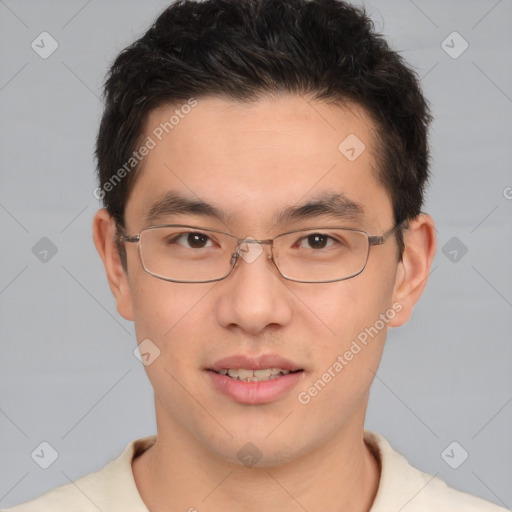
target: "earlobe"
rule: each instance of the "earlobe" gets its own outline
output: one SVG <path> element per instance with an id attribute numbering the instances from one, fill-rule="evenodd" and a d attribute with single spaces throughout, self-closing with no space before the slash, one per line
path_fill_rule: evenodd
<path id="1" fill-rule="evenodd" d="M 110 288 L 115 298 L 119 314 L 127 320 L 133 320 L 133 309 L 131 293 L 127 275 L 123 267 L 120 259 L 115 241 L 116 226 L 115 222 L 106 209 L 101 209 L 96 214 L 93 221 L 93 237 L 96 248 L 103 262 Z"/>
<path id="2" fill-rule="evenodd" d="M 395 280 L 395 287 L 393 297 L 393 303 L 401 304 L 401 310 L 389 324 L 395 328 L 406 323 L 411 316 L 414 306 L 422 294 L 427 282 L 431 266 L 436 250 L 436 242 L 435 225 L 433 220 L 428 214 L 421 214 L 409 222 L 409 227 L 404 232 L 404 239 L 405 247 L 401 262 L 399 263 Z"/>

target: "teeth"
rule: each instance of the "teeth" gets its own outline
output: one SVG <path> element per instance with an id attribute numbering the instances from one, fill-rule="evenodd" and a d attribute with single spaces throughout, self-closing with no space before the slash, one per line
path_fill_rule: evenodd
<path id="1" fill-rule="evenodd" d="M 247 382 L 255 382 L 272 380 L 289 373 L 291 371 L 277 368 L 268 368 L 266 369 L 253 370 L 247 369 L 222 369 L 218 372 L 222 375 L 226 375 L 236 380 L 239 380 Z"/>
<path id="2" fill-rule="evenodd" d="M 239 375 L 237 375 L 240 380 L 247 381 L 250 379 L 251 379 L 251 381 L 254 376 L 254 374 L 252 370 L 242 369 L 238 369 L 237 374 Z M 231 373 L 230 376 L 232 376 Z"/>
<path id="3" fill-rule="evenodd" d="M 258 380 L 268 380 L 271 374 L 271 369 L 262 369 L 258 370 L 255 370 L 253 371 L 254 375 Z"/>

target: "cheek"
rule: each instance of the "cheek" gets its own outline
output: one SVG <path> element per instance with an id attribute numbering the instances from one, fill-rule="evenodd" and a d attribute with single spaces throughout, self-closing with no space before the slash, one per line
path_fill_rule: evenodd
<path id="1" fill-rule="evenodd" d="M 300 297 L 304 302 L 317 317 L 319 325 L 323 326 L 324 335 L 318 337 L 325 340 L 326 344 L 330 345 L 334 342 L 337 348 L 342 348 L 347 341 L 353 339 L 366 328 L 371 326 L 390 308 L 393 294 L 393 279 L 379 277 L 368 268 L 363 273 L 349 280 L 328 284 L 328 288 L 322 288 L 312 289 Z"/>
<path id="2" fill-rule="evenodd" d="M 135 327 L 138 341 L 149 337 L 165 350 L 170 344 L 181 345 L 176 342 L 187 336 L 187 343 L 194 343 L 199 340 L 199 333 L 195 332 L 205 328 L 208 321 L 207 315 L 200 314 L 204 301 L 214 284 L 182 284 L 163 281 L 145 273 L 132 286 L 132 292 Z"/>
<path id="3" fill-rule="evenodd" d="M 302 328 L 313 338 L 316 353 L 312 379 L 321 379 L 319 386 L 325 381 L 334 382 L 329 388 L 346 388 L 341 394 L 347 398 L 347 389 L 354 393 L 367 391 L 373 378 L 372 371 L 376 372 L 381 358 L 389 324 L 398 312 L 392 305 L 393 279 L 388 277 L 391 273 L 369 265 L 363 273 L 350 280 L 329 284 L 329 288 L 313 288 L 301 297 L 315 315 L 318 328 L 316 337 L 311 330 L 312 322 L 304 319 Z"/>
<path id="4" fill-rule="evenodd" d="M 323 329 L 329 334 L 313 337 L 315 349 L 314 364 L 311 374 L 299 391 L 298 400 L 313 417 L 321 416 L 326 431 L 350 420 L 367 401 L 367 396 L 380 362 L 385 342 L 388 324 L 396 311 L 388 305 L 392 292 L 392 286 L 372 287 L 370 292 L 356 280 L 337 283 L 336 290 L 329 294 L 329 298 L 317 296 L 316 307 L 324 322 L 331 330 Z M 305 420 L 304 428 L 311 427 L 309 420 Z M 363 417 L 365 411 L 360 411 Z"/>
<path id="5" fill-rule="evenodd" d="M 164 326 L 165 317 L 161 314 L 165 311 L 172 312 L 173 310 L 172 303 L 176 301 L 172 293 L 164 293 L 164 288 L 154 277 L 142 275 L 132 286 L 132 292 L 134 312 L 134 319 L 137 335 L 137 339 L 146 338 L 161 340 L 165 331 Z"/>
<path id="6" fill-rule="evenodd" d="M 208 320 L 201 308 L 211 286 L 207 284 L 196 286 L 163 281 L 148 275 L 148 280 L 144 276 L 132 290 L 135 315 L 135 329 L 138 342 L 146 343 L 146 347 L 154 359 L 144 367 L 155 392 L 163 403 L 167 404 L 167 408 L 178 411 L 181 406 L 190 408 L 180 384 L 192 391 L 196 385 L 192 379 L 195 375 L 194 370 L 199 367 L 198 359 L 204 339 L 204 334 Z"/>

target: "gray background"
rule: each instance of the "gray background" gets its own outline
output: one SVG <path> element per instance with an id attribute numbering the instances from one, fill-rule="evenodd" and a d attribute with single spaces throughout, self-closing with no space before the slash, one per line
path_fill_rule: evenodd
<path id="1" fill-rule="evenodd" d="M 99 468 L 118 454 L 130 440 L 155 432 L 151 388 L 133 351 L 136 345 L 132 326 L 117 315 L 99 257 L 92 243 L 91 220 L 99 204 L 92 194 L 95 186 L 93 144 L 101 113 L 100 89 L 107 67 L 118 51 L 142 34 L 167 1 L 28 1 L 0 0 L 0 224 L 1 228 L 0 303 L 1 354 L 0 359 L 0 507 L 5 508 Z M 439 247 L 428 287 L 408 326 L 390 332 L 383 362 L 372 389 L 366 428 L 379 431 L 418 468 L 447 480 L 450 485 L 512 508 L 512 269 L 512 164 L 512 61 L 511 0 L 462 1 L 388 0 L 365 3 L 377 26 L 417 70 L 436 119 L 431 134 L 434 173 L 425 210 L 437 220 Z M 56 462 L 44 471 L 30 456 L 43 440 L 59 452 Z M 30 46 L 42 31 L 48 31 L 60 47 L 44 60 Z M 45 236 L 58 248 L 41 262 L 32 249 Z M 460 444 L 447 451 L 452 465 L 459 464 L 466 449 L 470 458 L 453 470 L 440 455 L 453 440 Z M 464 42 L 454 35 L 443 42 L 455 30 L 470 44 L 466 51 L 455 58 Z"/>

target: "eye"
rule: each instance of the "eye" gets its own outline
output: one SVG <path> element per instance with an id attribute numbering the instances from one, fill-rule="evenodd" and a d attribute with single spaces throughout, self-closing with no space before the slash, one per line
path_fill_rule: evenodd
<path id="1" fill-rule="evenodd" d="M 200 249 L 204 248 L 208 246 L 208 244 L 212 245 L 210 237 L 203 233 L 199 232 L 190 232 L 177 235 L 168 242 L 173 243 L 177 243 L 192 248 L 196 249 Z"/>
<path id="2" fill-rule="evenodd" d="M 333 238 L 328 235 L 320 233 L 314 233 L 302 238 L 300 241 L 299 247 L 306 248 L 319 249 L 323 249 L 333 244 L 334 242 Z"/>

